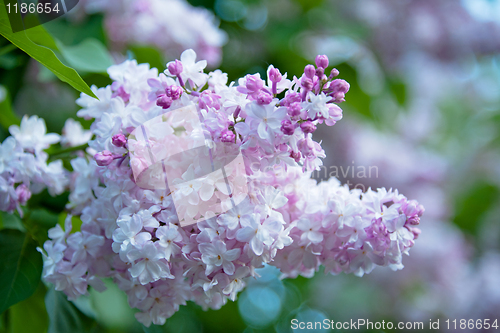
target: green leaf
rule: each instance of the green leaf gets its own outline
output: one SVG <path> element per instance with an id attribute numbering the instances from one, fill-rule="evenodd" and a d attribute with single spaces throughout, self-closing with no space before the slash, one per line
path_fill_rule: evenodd
<path id="1" fill-rule="evenodd" d="M 33 43 L 49 48 L 54 51 L 58 51 L 58 44 L 52 36 L 41 24 L 32 28 L 25 30 L 26 35 Z"/>
<path id="2" fill-rule="evenodd" d="M 27 332 L 34 333 L 42 333 L 47 332 L 49 323 L 48 315 L 45 306 L 44 299 L 46 292 L 46 287 L 40 282 L 36 291 L 32 296 L 25 300 L 14 305 L 8 310 L 9 326 L 8 333 L 23 333 Z"/>
<path id="3" fill-rule="evenodd" d="M 48 333 L 60 333 L 64 332 L 79 333 L 89 332 L 91 327 L 94 322 L 89 318 L 87 317 L 70 302 L 67 300 L 67 296 L 62 292 L 51 289 L 46 293 L 45 302 L 46 308 L 49 315 L 49 326 Z"/>
<path id="4" fill-rule="evenodd" d="M 2 259 L 0 262 L 0 295 L 3 295 L 0 299 L 0 313 L 4 311 L 12 305 L 24 300 L 31 296 L 37 288 L 41 277 L 43 267 L 42 258 L 36 249 L 36 244 L 29 235 L 13 229 L 5 229 L 0 231 L 0 255 Z"/>
<path id="5" fill-rule="evenodd" d="M 4 86 L 0 85 L 0 125 L 8 131 L 8 128 L 12 125 L 20 125 L 21 122 L 19 118 L 15 115 L 11 106 L 11 102 L 8 90 Z"/>
<path id="6" fill-rule="evenodd" d="M 16 215 L 14 214 L 10 214 L 6 212 L 1 212 L 0 210 L 0 229 L 14 229 L 18 230 L 22 232 L 26 232 L 26 230 L 22 223 L 21 219 Z"/>
<path id="7" fill-rule="evenodd" d="M 12 32 L 4 5 L 3 0 L 0 0 L 0 34 L 40 63 L 51 70 L 60 80 L 69 84 L 77 90 L 98 99 L 86 83 L 74 69 L 66 66 L 59 60 L 52 50 L 46 47 L 36 44 L 30 39 L 25 31 L 16 33 Z M 38 42 L 45 41 L 43 44 L 48 45 L 52 44 L 53 38 L 47 33 L 43 33 L 41 29 L 36 30 Z"/>
<path id="8" fill-rule="evenodd" d="M 61 43 L 58 43 L 58 48 L 63 56 L 71 66 L 77 70 L 94 73 L 106 73 L 107 68 L 113 64 L 113 60 L 104 45 L 96 39 L 88 38 L 79 44 L 74 46 L 65 46 Z"/>

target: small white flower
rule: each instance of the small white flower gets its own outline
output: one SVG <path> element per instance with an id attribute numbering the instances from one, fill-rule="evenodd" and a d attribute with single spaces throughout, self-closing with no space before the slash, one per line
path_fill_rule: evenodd
<path id="1" fill-rule="evenodd" d="M 72 147 L 81 145 L 87 143 L 92 137 L 92 131 L 84 130 L 80 122 L 76 121 L 73 118 L 67 119 L 63 128 L 62 133 L 61 144 L 64 146 Z"/>
<path id="2" fill-rule="evenodd" d="M 24 149 L 32 150 L 33 152 L 38 153 L 47 148 L 52 144 L 59 142 L 60 138 L 59 134 L 52 133 L 46 134 L 46 128 L 45 121 L 37 116 L 36 115 L 29 117 L 25 115 L 22 120 L 20 126 L 14 125 L 10 126 L 9 129 L 10 134 L 19 142 Z"/>

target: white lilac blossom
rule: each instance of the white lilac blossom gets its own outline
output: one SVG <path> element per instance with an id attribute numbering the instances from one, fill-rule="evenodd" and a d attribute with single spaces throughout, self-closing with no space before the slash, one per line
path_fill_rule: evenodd
<path id="1" fill-rule="evenodd" d="M 83 7 L 88 14 L 99 13 L 104 13 L 104 24 L 112 43 L 117 48 L 122 48 L 126 45 L 150 45 L 155 46 L 169 58 L 174 58 L 179 56 L 183 50 L 192 48 L 213 67 L 219 65 L 222 55 L 222 46 L 226 43 L 227 37 L 225 32 L 218 28 L 219 23 L 216 17 L 207 9 L 200 7 L 194 7 L 184 0 L 142 0 L 138 1 L 126 0 L 82 0 Z"/>
<path id="2" fill-rule="evenodd" d="M 60 136 L 54 133 L 46 133 L 45 121 L 35 116 L 24 116 L 19 126 L 13 125 L 8 128 L 12 136 L 7 138 L 0 146 L 0 210 L 12 213 L 16 209 L 22 217 L 21 205 L 25 205 L 33 193 L 38 193 L 47 188 L 51 195 L 61 194 L 66 188 L 68 184 L 68 173 L 63 167 L 61 160 L 48 162 L 48 155 L 44 150 L 52 144 L 59 142 Z"/>
<path id="3" fill-rule="evenodd" d="M 73 147 L 85 144 L 90 140 L 92 136 L 92 132 L 84 129 L 81 123 L 71 118 L 66 121 L 62 130 L 61 145 L 67 147 Z"/>
<path id="4" fill-rule="evenodd" d="M 108 70 L 113 82 L 111 86 L 93 89 L 101 99 L 96 101 L 83 94 L 77 102 L 84 108 L 77 115 L 94 120 L 91 129 L 94 138 L 88 144 L 95 153 L 95 161 L 78 157 L 72 161 L 74 171 L 68 208 L 81 215 L 81 231 L 71 234 L 57 226 L 44 246 L 45 279 L 72 298 L 87 293 L 87 285 L 100 289 L 99 279 L 110 277 L 127 293 L 130 306 L 140 309 L 135 317 L 145 325 L 161 324 L 189 300 L 205 308 L 218 309 L 245 287 L 245 278 L 256 276 L 255 269 L 267 264 L 279 267 L 284 277 L 311 276 L 323 265 L 332 274 L 343 272 L 361 275 L 369 273 L 376 265 L 402 269 L 402 255 L 408 253 L 420 231 L 416 228 L 424 208 L 393 190 L 362 191 L 343 186 L 335 179 L 317 184 L 310 174 L 320 166 L 325 155 L 320 144 L 311 138 L 318 124 L 332 125 L 341 118 L 341 110 L 336 103 L 342 102 L 349 86 L 346 82 L 323 74 L 329 62 L 324 55 L 317 58 L 317 67 L 308 66 L 301 78 L 288 79 L 271 65 L 266 81 L 257 74 L 238 79 L 240 85 L 227 84 L 227 76 L 221 72 L 204 73 L 205 61 L 197 62 L 194 50 L 188 50 L 177 60 L 169 63 L 164 74 L 131 60 Z M 136 171 L 145 172 L 153 159 L 164 161 L 169 153 L 189 151 L 191 147 L 185 142 L 209 142 L 223 145 L 225 153 L 232 154 L 230 147 L 235 146 L 241 151 L 246 175 L 244 181 L 228 183 L 216 171 L 202 181 L 195 177 L 205 165 L 185 164 L 185 159 L 180 159 L 172 184 L 176 188 L 141 188 L 142 180 L 134 177 Z M 232 200 L 240 202 L 221 212 L 212 209 L 218 201 L 226 206 Z M 141 146 L 136 129 L 149 133 L 151 139 Z M 243 199 L 228 195 L 243 185 L 247 190 Z M 163 120 L 147 128 L 141 125 L 159 116 Z M 201 130 L 187 131 L 198 119 L 201 123 Z M 153 170 L 149 175 L 152 183 L 161 179 Z M 197 115 L 191 118 L 187 107 L 195 108 Z M 198 218 L 199 222 L 186 225 L 185 220 Z M 166 136 L 154 136 L 160 131 L 168 132 Z M 180 195 L 183 199 L 180 205 L 175 201 Z M 225 167 L 230 175 L 235 168 Z"/>

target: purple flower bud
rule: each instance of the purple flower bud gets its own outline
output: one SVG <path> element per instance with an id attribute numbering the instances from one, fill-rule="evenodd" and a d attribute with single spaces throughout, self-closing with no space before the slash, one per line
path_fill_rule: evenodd
<path id="1" fill-rule="evenodd" d="M 350 86 L 348 82 L 342 79 L 336 79 L 330 84 L 330 88 L 332 91 L 346 93 L 349 91 Z"/>
<path id="2" fill-rule="evenodd" d="M 339 92 L 337 92 L 332 95 L 333 97 L 333 101 L 337 103 L 344 102 L 345 100 L 345 93 Z"/>
<path id="3" fill-rule="evenodd" d="M 200 94 L 199 99 L 199 105 L 201 109 L 206 109 L 207 111 L 209 107 L 216 108 L 214 109 L 219 110 L 221 108 L 220 101 L 221 96 L 218 95 L 208 90 L 205 90 Z"/>
<path id="4" fill-rule="evenodd" d="M 224 142 L 234 142 L 235 138 L 235 134 L 231 131 L 226 129 L 226 130 L 223 131 L 221 135 L 221 141 Z"/>
<path id="5" fill-rule="evenodd" d="M 282 76 L 280 72 L 277 68 L 271 68 L 269 71 L 269 78 L 271 82 L 276 83 L 280 82 L 282 78 Z"/>
<path id="6" fill-rule="evenodd" d="M 333 96 L 333 102 L 341 102 L 345 101 L 345 95 L 349 90 L 350 86 L 349 83 L 344 80 L 340 79 L 335 79 L 337 80 L 332 81 L 329 86 L 329 91 L 332 91 L 331 95 Z"/>
<path id="7" fill-rule="evenodd" d="M 337 105 L 333 104 L 329 104 L 328 107 L 329 115 L 336 120 L 340 120 L 342 117 L 343 110 Z"/>
<path id="8" fill-rule="evenodd" d="M 329 79 L 333 79 L 333 78 L 338 76 L 339 75 L 339 71 L 335 68 L 333 68 L 330 74 Z"/>
<path id="9" fill-rule="evenodd" d="M 293 117 L 296 117 L 301 115 L 302 108 L 301 103 L 297 102 L 292 102 L 287 108 L 289 112 L 289 115 Z"/>
<path id="10" fill-rule="evenodd" d="M 303 77 L 301 80 L 301 86 L 307 91 L 311 91 L 311 90 L 313 86 L 313 81 L 310 79 L 306 77 Z"/>
<path id="11" fill-rule="evenodd" d="M 316 130 L 316 126 L 310 121 L 307 121 L 302 123 L 301 122 L 300 126 L 303 132 L 306 133 L 312 133 Z"/>
<path id="12" fill-rule="evenodd" d="M 124 147 L 127 142 L 127 141 L 126 137 L 123 134 L 119 133 L 121 134 L 117 134 L 112 137 L 112 141 L 113 145 L 117 146 L 118 147 Z"/>
<path id="13" fill-rule="evenodd" d="M 342 110 L 338 105 L 329 103 L 328 105 L 329 119 L 328 117 L 325 121 L 326 126 L 333 126 L 338 121 L 342 119 L 343 115 L 342 116 L 343 111 Z"/>
<path id="14" fill-rule="evenodd" d="M 106 166 L 112 163 L 114 159 L 114 158 L 113 154 L 109 151 L 108 150 L 104 150 L 104 151 L 98 153 L 94 155 L 94 158 L 99 166 Z"/>
<path id="15" fill-rule="evenodd" d="M 271 103 L 272 101 L 272 96 L 267 93 L 263 91 L 261 91 L 258 96 L 257 99 L 257 103 L 261 105 L 267 105 Z"/>
<path id="16" fill-rule="evenodd" d="M 171 75 L 177 76 L 183 71 L 183 67 L 182 62 L 176 59 L 175 61 L 171 62 L 167 65 L 168 71 L 169 71 Z"/>
<path id="17" fill-rule="evenodd" d="M 415 238 L 416 240 L 421 233 L 421 229 L 414 227 L 409 230 L 413 233 L 414 236 L 414 240 Z"/>
<path id="18" fill-rule="evenodd" d="M 168 109 L 171 105 L 172 103 L 172 99 L 166 95 L 163 95 L 159 97 L 156 103 L 156 104 L 164 109 Z"/>
<path id="19" fill-rule="evenodd" d="M 281 131 L 286 135 L 291 135 L 293 134 L 295 130 L 295 126 L 292 124 L 290 120 L 283 120 L 282 122 Z"/>
<path id="20" fill-rule="evenodd" d="M 290 157 L 294 159 L 297 163 L 299 163 L 301 158 L 301 154 L 302 153 L 293 151 L 290 153 Z"/>
<path id="21" fill-rule="evenodd" d="M 424 206 L 420 204 L 417 207 L 417 214 L 420 218 L 422 216 L 425 210 Z"/>
<path id="22" fill-rule="evenodd" d="M 183 91 L 182 88 L 176 85 L 174 85 L 167 87 L 165 90 L 166 94 L 173 100 L 178 100 L 180 97 Z"/>
<path id="23" fill-rule="evenodd" d="M 315 59 L 316 66 L 319 68 L 323 68 L 324 69 L 328 67 L 329 63 L 328 57 L 325 55 L 317 55 Z"/>
<path id="24" fill-rule="evenodd" d="M 316 69 L 315 74 L 319 79 L 322 79 L 324 75 L 324 69 L 320 67 Z"/>
<path id="25" fill-rule="evenodd" d="M 302 100 L 301 97 L 299 93 L 292 92 L 288 92 L 285 97 L 282 101 L 282 105 L 284 106 L 288 106 L 295 102 L 299 102 L 299 104 Z"/>
<path id="26" fill-rule="evenodd" d="M 253 93 L 258 91 L 264 87 L 264 82 L 259 76 L 255 75 L 246 75 L 246 87 L 249 91 Z"/>
<path id="27" fill-rule="evenodd" d="M 30 199 L 31 195 L 31 193 L 29 189 L 25 184 L 20 184 L 16 189 L 16 193 L 18 197 L 18 200 L 21 205 L 25 205 L 28 200 Z"/>
<path id="28" fill-rule="evenodd" d="M 314 66 L 309 64 L 305 67 L 304 72 L 305 76 L 311 79 L 313 79 L 315 75 L 316 71 L 315 67 Z"/>
<path id="29" fill-rule="evenodd" d="M 408 219 L 407 223 L 411 225 L 419 225 L 420 221 L 420 218 L 417 216 L 413 216 Z"/>

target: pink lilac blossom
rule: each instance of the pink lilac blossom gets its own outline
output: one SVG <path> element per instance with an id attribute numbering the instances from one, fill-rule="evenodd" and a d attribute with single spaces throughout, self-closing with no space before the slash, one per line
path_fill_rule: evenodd
<path id="1" fill-rule="evenodd" d="M 351 190 L 335 179 L 317 184 L 310 174 L 320 166 L 325 155 L 320 143 L 311 139 L 317 124 L 332 125 L 343 116 L 337 104 L 342 101 L 349 87 L 347 82 L 323 75 L 329 60 L 324 55 L 315 59 L 319 67 L 308 66 L 301 78 L 294 77 L 290 80 L 270 65 L 267 81 L 256 74 L 239 79 L 239 85 L 227 84 L 227 75 L 219 71 L 204 73 L 205 61 L 197 61 L 194 50 L 186 50 L 179 60 L 169 63 L 164 74 L 131 60 L 107 70 L 114 84 L 104 88 L 92 87 L 99 101 L 82 94 L 77 102 L 82 108 L 77 115 L 94 121 L 91 128 L 94 138 L 88 143 L 95 156 L 74 158 L 69 208 L 82 219 L 81 230 L 71 234 L 71 223 L 67 221 L 64 232 L 59 225 L 49 233 L 50 240 L 44 244 L 45 279 L 73 299 L 86 293 L 89 285 L 99 290 L 103 287 L 100 278 L 110 277 L 127 293 L 130 306 L 139 309 L 136 318 L 145 325 L 162 324 L 188 301 L 194 301 L 205 309 L 218 309 L 245 287 L 245 277 L 256 276 L 255 269 L 267 264 L 278 267 L 284 277 L 311 276 L 323 265 L 332 274 L 344 272 L 360 276 L 371 272 L 376 265 L 402 269 L 402 255 L 408 253 L 419 233 L 418 225 L 424 207 L 393 190 Z M 190 148 L 185 142 L 207 142 L 226 145 L 228 154 L 232 153 L 228 140 L 241 150 L 246 172 L 247 195 L 235 205 L 224 213 L 201 209 L 224 199 L 237 184 L 226 185 L 219 176 L 203 182 L 194 177 L 198 171 L 192 164 L 179 173 L 173 184 L 179 185 L 176 191 L 141 188 L 135 179 L 133 170 L 145 171 L 153 158 L 159 159 Z M 159 116 L 166 120 L 158 127 L 147 127 L 151 135 L 160 130 L 169 132 L 164 141 L 152 139 L 143 147 L 132 133 L 143 124 Z M 203 215 L 204 219 L 184 227 L 185 218 L 197 218 Z M 176 208 L 173 198 L 183 194 L 182 206 Z M 192 130 L 195 119 L 202 122 L 201 130 Z M 195 107 L 198 115 L 190 119 L 189 108 Z M 151 172 L 151 180 L 159 176 Z"/>
<path id="2" fill-rule="evenodd" d="M 104 24 L 112 43 L 118 48 L 134 44 L 155 46 L 169 58 L 178 57 L 184 49 L 192 48 L 213 67 L 219 65 L 222 55 L 222 46 L 226 43 L 227 37 L 224 31 L 218 28 L 219 23 L 217 19 L 211 12 L 204 8 L 191 6 L 186 0 L 142 0 L 138 1 L 126 0 L 113 0 L 109 1 L 95 0 L 85 0 L 79 2 L 83 4 L 86 13 L 91 14 L 99 12 L 104 13 Z"/>
<path id="3" fill-rule="evenodd" d="M 21 205 L 25 205 L 33 193 L 38 193 L 47 188 L 51 195 L 61 194 L 66 189 L 68 182 L 68 173 L 64 168 L 61 160 L 48 162 L 48 154 L 43 150 L 60 141 L 60 136 L 53 133 L 46 133 L 45 121 L 35 116 L 23 116 L 20 126 L 15 125 L 9 126 L 9 131 L 12 136 L 7 138 L 0 146 L 0 210 L 11 213 L 16 210 L 22 215 Z"/>

